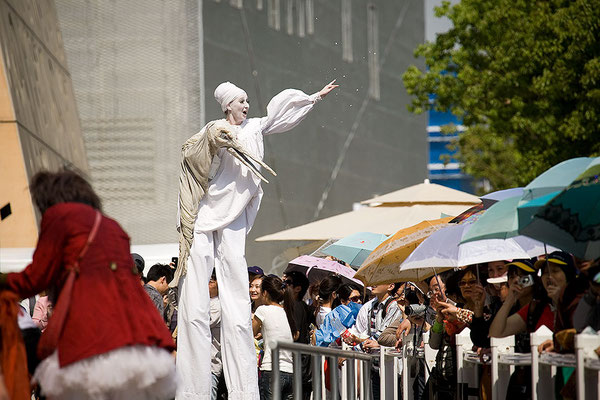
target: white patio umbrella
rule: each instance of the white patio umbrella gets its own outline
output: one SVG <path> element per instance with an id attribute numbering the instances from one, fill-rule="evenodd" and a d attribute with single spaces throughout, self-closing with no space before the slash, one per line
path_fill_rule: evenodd
<path id="1" fill-rule="evenodd" d="M 507 239 L 487 239 L 460 244 L 461 239 L 470 228 L 472 224 L 459 224 L 446 227 L 434 233 L 422 242 L 400 266 L 399 271 L 402 277 L 412 270 L 425 269 L 417 276 L 428 277 L 434 275 L 433 268 L 438 272 L 446 269 L 493 261 L 535 257 L 545 253 L 544 244 L 524 236 L 517 236 Z M 556 249 L 548 247 L 548 253 Z M 418 272 L 410 272 L 412 275 Z"/>

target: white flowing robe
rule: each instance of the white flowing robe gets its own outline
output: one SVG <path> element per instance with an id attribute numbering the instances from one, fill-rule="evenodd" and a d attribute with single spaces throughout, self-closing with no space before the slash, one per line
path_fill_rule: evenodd
<path id="1" fill-rule="evenodd" d="M 245 254 L 245 237 L 255 219 L 263 193 L 260 185 L 261 181 L 247 167 L 222 148 L 213 161 L 209 178 L 214 173 L 200 202 L 196 219 L 187 272 L 180 289 L 177 365 L 181 380 L 176 399 L 210 399 L 210 359 L 205 355 L 210 354 L 210 346 L 208 281 L 212 270 L 216 268 L 222 314 L 221 335 L 221 344 L 223 371 L 231 400 L 258 400 L 258 391 L 255 353 L 253 344 Z M 297 125 L 308 113 L 319 98 L 319 94 L 307 95 L 299 90 L 287 89 L 275 96 L 267 105 L 267 117 L 245 120 L 237 132 L 237 139 L 245 149 L 261 159 L 264 154 L 263 135 L 288 131 Z M 192 177 L 187 175 L 191 169 L 182 170 L 184 181 L 190 182 Z"/>
<path id="2" fill-rule="evenodd" d="M 219 230 L 233 221 L 246 209 L 248 232 L 253 224 L 258 211 L 263 193 L 261 186 L 261 180 L 236 158 L 223 149 L 219 149 L 218 159 L 213 161 L 219 164 L 214 177 L 209 184 L 208 191 L 200 202 L 194 228 L 195 232 L 206 232 Z M 244 148 L 258 158 L 262 159 L 264 155 L 263 135 L 286 132 L 299 124 L 320 98 L 318 93 L 309 96 L 301 91 L 293 89 L 286 89 L 274 97 L 267 105 L 267 117 L 246 119 L 239 127 L 237 138 Z"/>

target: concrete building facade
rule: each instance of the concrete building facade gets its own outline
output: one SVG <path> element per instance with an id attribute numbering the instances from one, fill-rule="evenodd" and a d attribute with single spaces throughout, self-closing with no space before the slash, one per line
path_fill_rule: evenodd
<path id="1" fill-rule="evenodd" d="M 55 8 L 53 3 L 30 0 L 0 0 L 0 204 L 3 218 L 0 222 L 0 248 L 21 247 L 34 247 L 37 240 L 39 215 L 33 206 L 29 192 L 28 183 L 33 174 L 43 169 L 50 170 L 65 168 L 74 169 L 85 175 L 88 171 L 87 159 L 81 133 L 76 104 Z"/>

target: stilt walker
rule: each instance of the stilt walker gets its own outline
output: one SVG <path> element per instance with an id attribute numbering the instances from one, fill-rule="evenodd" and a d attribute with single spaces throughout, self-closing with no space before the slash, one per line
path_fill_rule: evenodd
<path id="1" fill-rule="evenodd" d="M 219 299 L 222 307 L 221 342 L 223 370 L 230 399 L 258 400 L 257 365 L 252 333 L 247 268 L 245 257 L 245 239 L 254 222 L 263 193 L 260 183 L 266 180 L 259 171 L 260 166 L 275 174 L 262 160 L 264 154 L 263 135 L 285 132 L 299 124 L 318 101 L 338 86 L 333 81 L 317 93 L 310 95 L 294 89 L 286 89 L 274 97 L 267 105 L 267 117 L 247 119 L 249 105 L 246 92 L 229 82 L 224 82 L 215 89 L 214 96 L 225 115 L 225 119 L 210 122 L 198 133 L 185 142 L 182 149 L 179 201 L 179 266 L 172 284 L 179 286 L 177 371 L 181 379 L 176 399 L 210 399 L 211 378 L 210 367 L 210 343 L 208 282 L 214 267 L 219 285 Z"/>

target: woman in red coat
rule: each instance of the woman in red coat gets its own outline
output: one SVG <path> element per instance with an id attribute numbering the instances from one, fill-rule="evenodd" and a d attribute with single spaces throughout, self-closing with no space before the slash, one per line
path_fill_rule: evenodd
<path id="1" fill-rule="evenodd" d="M 74 172 L 64 171 L 56 173 L 41 172 L 35 175 L 30 186 L 33 199 L 42 214 L 40 234 L 32 263 L 21 273 L 0 274 L 0 286 L 26 298 L 48 289 L 54 306 L 54 312 L 41 339 L 38 353 L 43 359 L 33 376 L 49 399 L 166 399 L 174 397 L 176 386 L 174 360 L 170 353 L 176 347 L 169 332 L 152 302 L 139 283 L 139 278 L 131 256 L 129 238 L 117 222 L 101 214 L 100 200 L 88 183 Z"/>

